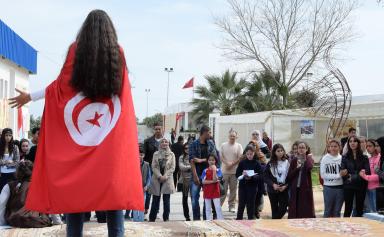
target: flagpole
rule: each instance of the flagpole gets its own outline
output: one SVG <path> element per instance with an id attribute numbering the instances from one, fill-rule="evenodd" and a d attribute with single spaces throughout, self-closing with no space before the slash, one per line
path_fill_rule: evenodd
<path id="1" fill-rule="evenodd" d="M 194 82 L 193 80 L 193 82 L 192 93 L 193 91 L 192 96 L 192 101 L 194 98 L 194 89 L 195 81 L 195 77 L 193 77 Z"/>

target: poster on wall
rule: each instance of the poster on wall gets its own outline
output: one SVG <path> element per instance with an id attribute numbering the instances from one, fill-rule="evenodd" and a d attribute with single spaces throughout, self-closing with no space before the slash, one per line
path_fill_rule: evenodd
<path id="1" fill-rule="evenodd" d="M 301 139 L 310 139 L 314 138 L 314 121 L 312 120 L 304 120 L 300 121 L 300 129 Z"/>

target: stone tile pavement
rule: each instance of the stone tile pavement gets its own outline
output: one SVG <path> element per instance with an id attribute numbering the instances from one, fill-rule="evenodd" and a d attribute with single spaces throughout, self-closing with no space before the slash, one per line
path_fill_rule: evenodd
<path id="1" fill-rule="evenodd" d="M 180 191 L 171 195 L 170 219 L 170 221 L 181 221 L 185 220 L 183 213 L 182 202 L 182 195 Z M 323 205 L 323 201 L 322 186 L 317 186 L 313 188 L 315 203 L 316 217 L 322 217 L 324 208 Z M 261 214 L 261 219 L 271 219 L 271 210 L 268 196 L 264 196 L 264 208 Z M 223 214 L 226 220 L 236 219 L 236 213 L 229 212 L 228 208 L 228 204 L 229 203 L 225 202 L 222 208 Z M 160 207 L 160 211 L 158 215 L 158 219 L 155 221 L 162 221 L 162 201 L 161 199 Z M 192 211 L 191 202 L 190 198 L 188 200 L 189 202 L 190 216 L 192 220 Z M 201 192 L 200 201 L 201 212 L 202 214 L 203 200 Z M 246 210 L 244 213 L 244 219 L 246 219 Z M 285 217 L 287 217 L 287 213 Z"/>

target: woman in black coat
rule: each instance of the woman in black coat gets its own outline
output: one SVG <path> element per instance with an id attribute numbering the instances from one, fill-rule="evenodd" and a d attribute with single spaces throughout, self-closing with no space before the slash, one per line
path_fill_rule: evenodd
<path id="1" fill-rule="evenodd" d="M 238 208 L 237 215 L 237 220 L 242 220 L 245 206 L 247 209 L 248 220 L 255 219 L 255 203 L 256 197 L 258 190 L 258 185 L 259 181 L 262 176 L 262 170 L 259 162 L 254 158 L 255 152 L 255 148 L 252 146 L 247 146 L 245 150 L 245 158 L 239 164 L 236 170 L 236 177 L 240 180 L 238 188 L 239 198 Z M 252 169 L 254 174 L 253 176 L 247 176 Z"/>
<path id="2" fill-rule="evenodd" d="M 365 196 L 366 196 L 368 182 L 361 178 L 359 174 L 361 170 L 365 171 L 366 175 L 370 175 L 370 167 L 368 157 L 365 155 L 363 153 L 360 146 L 360 140 L 356 136 L 352 136 L 348 138 L 347 144 L 348 150 L 346 155 L 342 157 L 341 170 L 340 174 L 343 178 L 344 188 L 344 194 L 345 204 L 344 217 L 350 217 L 352 213 L 353 205 L 353 201 L 355 198 L 356 206 L 357 217 L 362 217 L 363 213 Z"/>
<path id="3" fill-rule="evenodd" d="M 268 163 L 266 168 L 264 172 L 264 180 L 267 185 L 268 194 L 270 201 L 272 213 L 272 219 L 280 219 L 284 216 L 287 211 L 288 203 L 289 199 L 287 177 L 289 169 L 289 165 L 288 156 L 286 155 L 284 147 L 280 144 L 275 144 L 272 150 L 271 159 Z"/>

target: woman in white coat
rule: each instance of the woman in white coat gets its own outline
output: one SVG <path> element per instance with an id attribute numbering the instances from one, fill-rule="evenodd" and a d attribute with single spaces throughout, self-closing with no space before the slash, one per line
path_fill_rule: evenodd
<path id="1" fill-rule="evenodd" d="M 163 203 L 164 207 L 163 214 L 163 220 L 168 222 L 170 211 L 170 195 L 174 193 L 175 189 L 173 177 L 173 173 L 176 165 L 176 161 L 174 153 L 170 149 L 168 140 L 165 138 L 161 138 L 160 143 L 159 150 L 154 153 L 152 163 L 152 170 L 153 174 L 149 191 L 153 196 L 153 198 L 149 217 L 149 221 L 153 223 L 156 219 L 159 210 L 161 194 L 163 197 Z"/>

